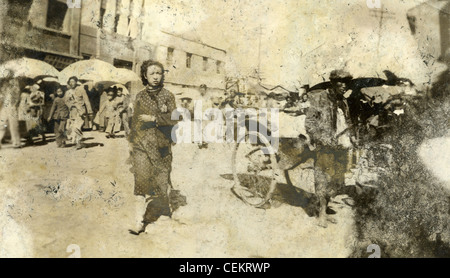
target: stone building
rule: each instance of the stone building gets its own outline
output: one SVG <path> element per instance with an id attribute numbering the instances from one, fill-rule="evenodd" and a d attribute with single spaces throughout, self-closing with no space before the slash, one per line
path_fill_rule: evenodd
<path id="1" fill-rule="evenodd" d="M 177 96 L 197 90 L 201 84 L 205 84 L 211 93 L 222 93 L 225 89 L 225 79 L 224 62 L 227 55 L 226 51 L 203 43 L 199 40 L 185 37 L 181 35 L 169 33 L 162 30 L 152 30 L 152 26 L 146 17 L 147 13 L 145 2 L 150 0 L 97 0 L 81 1 L 81 8 L 69 8 L 66 0 L 0 0 L 0 62 L 23 56 L 43 60 L 61 70 L 73 62 L 94 57 L 110 63 L 117 67 L 130 69 L 139 74 L 140 66 L 144 60 L 153 59 L 160 61 L 165 65 L 167 71 L 166 78 L 166 86 L 174 92 Z"/>

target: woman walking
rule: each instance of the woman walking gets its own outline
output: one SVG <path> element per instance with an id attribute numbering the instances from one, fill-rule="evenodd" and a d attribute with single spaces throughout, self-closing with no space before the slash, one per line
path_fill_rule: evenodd
<path id="1" fill-rule="evenodd" d="M 141 69 L 142 82 L 147 87 L 136 96 L 129 140 L 131 149 L 132 169 L 135 179 L 134 193 L 139 200 L 136 214 L 137 218 L 136 229 L 129 231 L 137 235 L 145 231 L 145 227 L 163 215 L 171 217 L 173 211 L 180 206 L 186 205 L 186 198 L 180 194 L 178 190 L 173 190 L 170 178 L 172 160 L 171 143 L 171 129 L 178 122 L 171 120 L 171 113 L 176 107 L 174 95 L 163 87 L 164 79 L 164 66 L 159 62 L 148 60 L 143 63 Z"/>
<path id="2" fill-rule="evenodd" d="M 85 90 L 83 86 L 78 86 L 78 78 L 74 76 L 71 76 L 68 81 L 69 90 L 65 94 L 65 100 L 70 112 L 69 119 L 68 130 L 70 131 L 70 135 L 72 139 L 76 145 L 77 150 L 83 147 L 81 142 L 83 137 L 82 128 L 85 122 L 85 118 L 92 115 L 93 111 L 88 97 Z"/>

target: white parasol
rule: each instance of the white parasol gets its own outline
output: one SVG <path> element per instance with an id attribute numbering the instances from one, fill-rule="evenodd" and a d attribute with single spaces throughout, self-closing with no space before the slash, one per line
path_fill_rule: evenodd
<path id="1" fill-rule="evenodd" d="M 45 62 L 38 60 L 24 57 L 17 59 L 8 61 L 1 65 L 0 66 L 0 78 L 6 77 L 8 71 L 12 71 L 14 77 L 26 77 L 34 79 L 38 78 L 53 77 L 59 77 L 59 71 L 51 65 Z"/>

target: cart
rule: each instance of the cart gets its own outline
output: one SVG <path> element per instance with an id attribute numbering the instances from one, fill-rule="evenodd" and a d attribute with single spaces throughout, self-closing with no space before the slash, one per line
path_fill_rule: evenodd
<path id="1" fill-rule="evenodd" d="M 246 135 L 236 141 L 233 147 L 232 159 L 231 163 L 234 183 L 232 191 L 235 195 L 247 204 L 259 208 L 266 208 L 270 203 L 278 183 L 288 184 L 315 195 L 314 176 L 314 147 L 311 143 L 305 127 L 306 114 L 293 110 L 279 110 L 279 121 L 280 125 L 277 130 L 271 130 L 271 123 L 261 127 L 258 123 L 260 115 L 245 118 Z M 345 185 L 367 186 L 375 188 L 378 177 L 377 173 L 389 167 L 392 160 L 390 153 L 391 146 L 387 144 L 372 144 L 368 138 L 369 144 L 354 149 L 350 154 Z M 388 112 L 389 103 L 398 98 L 400 94 L 391 94 L 379 102 L 386 105 L 381 108 Z M 387 164 L 382 166 L 372 164 L 376 155 L 383 155 Z M 389 124 L 389 120 L 383 120 L 376 128 L 384 131 Z M 250 126 L 258 126 L 258 130 L 250 130 Z M 274 148 L 272 141 L 278 141 L 278 146 Z M 249 143 L 251 137 L 256 138 L 253 142 Z M 393 90 L 398 88 L 394 87 L 389 89 Z"/>
<path id="2" fill-rule="evenodd" d="M 305 129 L 305 115 L 300 113 L 285 111 L 279 111 L 278 116 L 279 127 L 272 125 L 270 112 L 266 115 L 257 114 L 252 117 L 245 117 L 246 134 L 234 142 L 232 153 L 232 169 L 234 185 L 231 190 L 236 196 L 249 205 L 260 208 L 266 207 L 271 201 L 274 192 L 278 183 L 287 183 L 301 188 L 314 194 L 313 164 L 311 160 L 304 157 L 306 149 L 310 150 L 315 148 L 310 143 L 308 134 Z M 262 116 L 270 121 L 266 125 L 260 125 L 259 121 Z M 257 130 L 249 128 L 258 126 Z"/>

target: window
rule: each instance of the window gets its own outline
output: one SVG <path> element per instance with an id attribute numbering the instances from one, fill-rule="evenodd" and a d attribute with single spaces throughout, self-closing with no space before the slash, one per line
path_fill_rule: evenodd
<path id="1" fill-rule="evenodd" d="M 118 31 L 118 27 L 120 16 L 118 13 L 115 17 L 114 26 L 114 33 L 117 33 Z"/>
<path id="2" fill-rule="evenodd" d="M 48 5 L 47 16 L 46 27 L 57 30 L 61 31 L 63 30 L 64 22 L 68 8 L 67 3 L 66 1 L 50 0 L 49 0 Z"/>
<path id="3" fill-rule="evenodd" d="M 18 19 L 22 19 L 26 20 L 28 17 L 29 12 L 31 7 L 32 1 L 26 0 L 8 0 L 8 6 L 7 15 L 11 18 Z"/>
<path id="4" fill-rule="evenodd" d="M 217 74 L 223 73 L 222 72 L 222 62 L 220 61 L 216 61 L 216 70 Z"/>
<path id="5" fill-rule="evenodd" d="M 98 27 L 102 29 L 103 27 L 103 23 L 104 17 L 106 10 L 105 8 L 101 8 L 100 11 L 100 18 L 98 23 Z"/>
<path id="6" fill-rule="evenodd" d="M 174 48 L 170 48 L 170 46 L 167 51 L 167 55 L 166 60 L 168 65 L 172 63 L 173 62 Z"/>
<path id="7" fill-rule="evenodd" d="M 186 68 L 191 68 L 192 55 L 191 53 L 187 53 L 186 56 Z"/>
<path id="8" fill-rule="evenodd" d="M 133 66 L 133 63 L 130 61 L 122 60 L 118 59 L 114 59 L 114 61 L 113 65 L 118 68 L 125 68 L 131 70 L 132 70 Z"/>
<path id="9" fill-rule="evenodd" d="M 82 53 L 82 56 L 84 60 L 87 60 L 91 58 L 93 56 L 90 54 L 86 53 Z"/>
<path id="10" fill-rule="evenodd" d="M 207 71 L 208 67 L 208 58 L 207 57 L 203 57 L 203 71 Z"/>

